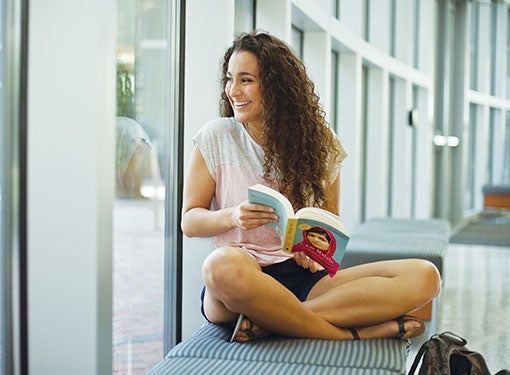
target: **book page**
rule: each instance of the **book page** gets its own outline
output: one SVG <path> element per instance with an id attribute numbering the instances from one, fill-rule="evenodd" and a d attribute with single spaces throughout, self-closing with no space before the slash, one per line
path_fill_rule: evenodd
<path id="1" fill-rule="evenodd" d="M 285 234 L 285 230 L 289 217 L 293 216 L 293 208 L 287 198 L 277 191 L 262 185 L 254 185 L 248 189 L 249 202 L 251 203 L 260 204 L 272 207 L 279 218 L 277 224 L 272 225 L 276 230 L 281 239 L 283 240 Z"/>
<path id="2" fill-rule="evenodd" d="M 325 223 L 339 231 L 347 235 L 347 234 L 340 216 L 334 214 L 326 210 L 320 208 L 312 207 L 305 207 L 296 212 L 296 217 L 309 219 Z"/>

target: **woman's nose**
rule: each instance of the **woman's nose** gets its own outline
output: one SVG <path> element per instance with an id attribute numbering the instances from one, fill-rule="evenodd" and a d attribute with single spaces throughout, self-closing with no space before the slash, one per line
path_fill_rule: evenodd
<path id="1" fill-rule="evenodd" d="M 238 83 L 234 81 L 232 81 L 229 88 L 229 95 L 233 97 L 234 96 L 236 96 L 239 92 L 239 88 L 240 88 Z"/>

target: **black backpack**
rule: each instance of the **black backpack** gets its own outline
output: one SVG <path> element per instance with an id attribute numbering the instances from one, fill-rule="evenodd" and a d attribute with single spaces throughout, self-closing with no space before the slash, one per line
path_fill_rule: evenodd
<path id="1" fill-rule="evenodd" d="M 450 332 L 445 332 L 433 335 L 429 340 L 422 344 L 414 360 L 408 375 L 414 375 L 422 358 L 421 365 L 419 368 L 418 375 L 490 375 L 488 367 L 483 357 L 480 353 L 469 350 L 466 346 L 467 341 L 463 338 Z M 495 375 L 499 375 L 510 374 L 507 370 L 502 370 Z"/>

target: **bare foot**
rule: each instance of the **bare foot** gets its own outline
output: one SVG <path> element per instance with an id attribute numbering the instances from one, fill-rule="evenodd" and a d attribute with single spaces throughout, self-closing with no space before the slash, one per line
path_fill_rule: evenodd
<path id="1" fill-rule="evenodd" d="M 236 342 L 243 343 L 256 340 L 264 337 L 269 335 L 271 333 L 259 327 L 249 320 L 247 317 L 243 316 L 240 324 L 239 329 L 233 338 L 233 341 Z"/>
<path id="2" fill-rule="evenodd" d="M 360 327 L 353 330 L 352 327 L 350 330 L 354 337 L 354 339 L 389 338 L 406 339 L 417 337 L 424 333 L 425 329 L 424 323 L 418 318 L 405 315 L 400 318 L 381 323 L 373 326 Z M 355 336 L 357 332 L 358 337 Z"/>

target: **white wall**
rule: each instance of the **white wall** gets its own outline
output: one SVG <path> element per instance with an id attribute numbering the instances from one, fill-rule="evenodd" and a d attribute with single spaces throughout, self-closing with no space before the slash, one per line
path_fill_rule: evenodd
<path id="1" fill-rule="evenodd" d="M 224 53 L 233 40 L 234 26 L 234 0 L 221 0 L 213 1 L 204 0 L 187 2 L 186 18 L 185 115 L 185 133 L 184 137 L 185 149 L 185 166 L 192 147 L 192 137 L 206 121 L 218 116 L 220 92 L 220 79 L 221 65 Z M 211 239 L 189 238 L 184 237 L 183 242 L 183 320 L 182 331 L 183 339 L 188 338 L 204 321 L 200 313 L 200 292 L 203 285 L 201 273 L 201 265 L 206 256 L 213 248 Z"/>
<path id="2" fill-rule="evenodd" d="M 28 328 L 29 374 L 81 374 L 86 375 L 111 373 L 112 334 L 111 330 L 112 248 L 112 204 L 114 188 L 115 42 L 115 0 L 36 0 L 30 2 L 28 122 Z"/>

